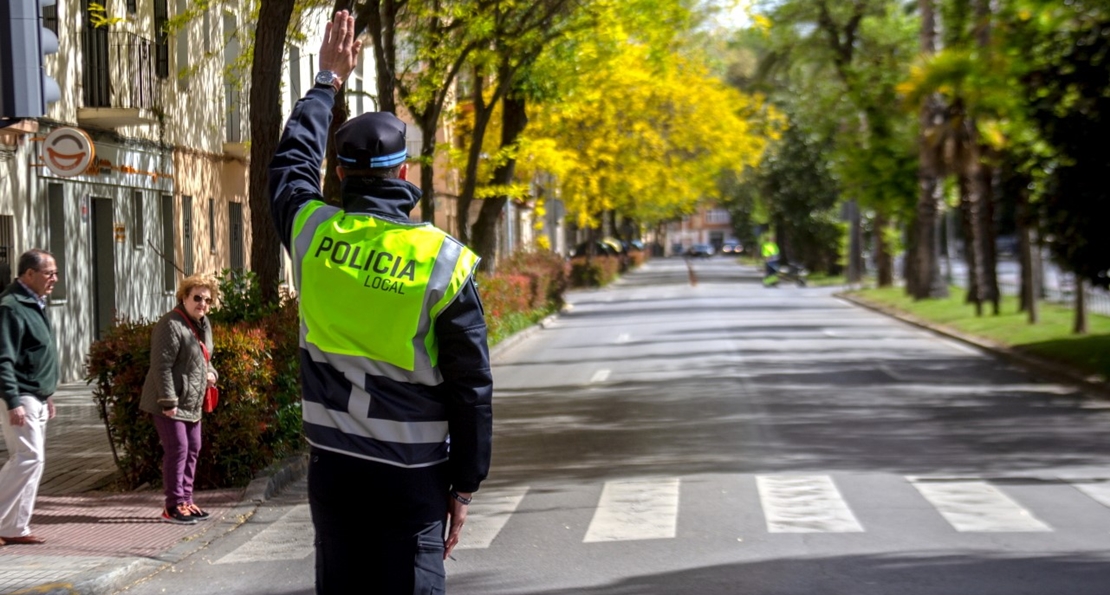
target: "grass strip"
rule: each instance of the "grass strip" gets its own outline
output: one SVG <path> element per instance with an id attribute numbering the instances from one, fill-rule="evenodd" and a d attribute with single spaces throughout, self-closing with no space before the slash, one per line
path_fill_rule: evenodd
<path id="1" fill-rule="evenodd" d="M 930 324 L 937 325 L 1042 359 L 1061 364 L 1095 380 L 1105 381 L 1110 375 L 1110 317 L 1089 313 L 1087 335 L 1077 335 L 1072 332 L 1074 324 L 1074 309 L 1068 306 L 1043 302 L 1039 304 L 1040 321 L 1036 324 L 1028 324 L 1026 313 L 1018 311 L 1017 297 L 1005 296 L 1001 303 L 1001 313 L 996 316 L 990 313 L 990 306 L 985 306 L 983 316 L 976 316 L 974 306 L 964 303 L 965 292 L 959 288 L 951 288 L 949 298 L 915 301 L 899 287 L 854 290 L 846 293 L 864 301 L 908 314 Z"/>

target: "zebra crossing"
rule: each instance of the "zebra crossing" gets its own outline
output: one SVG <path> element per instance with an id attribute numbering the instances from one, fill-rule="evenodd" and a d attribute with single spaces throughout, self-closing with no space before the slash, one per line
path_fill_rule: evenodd
<path id="1" fill-rule="evenodd" d="M 897 499 L 901 507 L 933 516 L 957 534 L 1039 534 L 1057 530 L 1034 509 L 1010 492 L 1010 483 L 963 477 L 884 476 L 885 487 L 898 495 L 874 495 L 869 502 L 854 502 L 840 484 L 850 485 L 856 478 L 827 475 L 766 475 L 730 476 L 730 485 L 752 490 L 754 494 L 728 492 L 739 507 L 744 502 L 756 502 L 767 535 L 796 533 L 819 534 L 864 534 L 885 529 L 858 513 L 887 499 Z M 592 510 L 581 534 L 574 538 L 582 544 L 676 539 L 681 517 L 707 514 L 695 502 L 683 510 L 684 490 L 707 489 L 713 480 L 679 477 L 653 478 L 609 480 L 599 485 L 575 486 L 567 491 L 591 494 Z M 567 512 L 551 505 L 560 490 L 552 487 L 507 486 L 483 489 L 470 507 L 459 550 L 484 550 L 495 546 L 530 497 L 544 502 L 527 511 L 531 523 L 545 522 L 535 516 L 547 514 L 552 518 Z M 301 559 L 312 554 L 312 529 L 307 504 L 294 506 L 277 521 L 214 563 L 231 564 L 260 560 Z M 1074 491 L 1078 497 L 1093 500 L 1095 509 L 1105 511 L 1104 523 L 1110 528 L 1110 480 L 1059 480 L 1039 483 Z M 734 531 L 726 517 L 715 520 L 723 532 Z M 586 512 L 576 502 L 566 507 L 585 520 Z M 550 520 L 565 530 L 563 521 Z"/>

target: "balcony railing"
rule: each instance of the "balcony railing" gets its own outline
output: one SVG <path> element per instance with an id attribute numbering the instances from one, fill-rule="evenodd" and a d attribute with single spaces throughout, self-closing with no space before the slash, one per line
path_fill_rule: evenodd
<path id="1" fill-rule="evenodd" d="M 105 28 L 91 27 L 86 29 L 84 39 L 85 67 L 83 80 L 84 96 L 84 108 L 79 115 L 79 119 L 107 127 L 148 124 L 154 121 L 152 109 L 160 107 L 159 87 L 155 66 L 155 46 L 153 41 L 128 32 L 114 31 Z"/>

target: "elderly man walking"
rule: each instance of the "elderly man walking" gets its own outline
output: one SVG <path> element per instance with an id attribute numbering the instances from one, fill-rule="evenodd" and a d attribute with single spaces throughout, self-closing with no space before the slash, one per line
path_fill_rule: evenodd
<path id="1" fill-rule="evenodd" d="M 18 262 L 18 277 L 0 296 L 0 393 L 6 409 L 0 417 L 5 442 L 10 458 L 0 471 L 0 545 L 23 544 L 41 544 L 45 541 L 31 533 L 30 524 L 39 484 L 45 464 L 45 442 L 47 421 L 55 416 L 55 406 L 51 398 L 58 384 L 58 356 L 52 328 L 47 312 L 46 298 L 53 290 L 59 274 L 55 260 L 51 254 L 43 250 L 33 249 L 22 254 Z"/>

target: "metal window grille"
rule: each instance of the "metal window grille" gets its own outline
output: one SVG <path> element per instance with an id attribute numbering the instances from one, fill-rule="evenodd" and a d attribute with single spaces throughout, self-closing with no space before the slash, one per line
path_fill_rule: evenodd
<path id="1" fill-rule="evenodd" d="M 186 276 L 194 274 L 194 265 L 193 242 L 194 238 L 193 227 L 193 200 L 191 196 L 182 196 L 182 234 L 184 265 L 184 272 Z"/>

